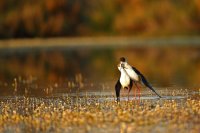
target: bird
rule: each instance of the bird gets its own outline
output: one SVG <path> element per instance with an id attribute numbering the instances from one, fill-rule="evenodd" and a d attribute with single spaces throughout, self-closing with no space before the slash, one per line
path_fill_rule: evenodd
<path id="1" fill-rule="evenodd" d="M 154 89 L 146 79 L 142 73 L 134 67 L 128 64 L 125 58 L 123 57 L 120 58 L 120 63 L 118 64 L 118 68 L 121 74 L 119 80 L 118 78 L 116 85 L 115 83 L 115 88 L 117 100 L 118 103 L 120 100 L 120 92 L 121 88 L 125 88 L 128 89 L 128 100 L 129 98 L 129 94 L 132 88 L 132 87 L 134 83 L 136 87 L 139 92 L 139 99 L 140 97 L 140 89 L 137 84 L 138 83 L 143 84 L 151 90 L 160 98 L 162 97 L 154 90 Z M 136 96 L 136 89 L 135 91 L 135 98 Z"/>
<path id="2" fill-rule="evenodd" d="M 133 85 L 133 81 L 129 76 L 123 67 L 122 66 L 124 65 L 120 65 L 119 63 L 118 68 L 121 73 L 121 75 L 119 79 L 116 84 L 115 89 L 116 89 L 117 101 L 119 101 L 120 89 L 123 88 L 127 89 L 128 91 L 128 100 L 129 98 L 129 94 Z"/>

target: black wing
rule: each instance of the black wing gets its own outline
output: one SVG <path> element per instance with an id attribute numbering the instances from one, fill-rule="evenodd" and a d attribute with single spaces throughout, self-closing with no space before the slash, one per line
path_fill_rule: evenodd
<path id="1" fill-rule="evenodd" d="M 143 74 L 138 71 L 135 67 L 132 67 L 132 68 L 140 77 L 144 85 L 148 87 L 150 89 L 160 98 L 162 97 L 153 89 L 153 88 L 146 79 L 143 75 Z"/>

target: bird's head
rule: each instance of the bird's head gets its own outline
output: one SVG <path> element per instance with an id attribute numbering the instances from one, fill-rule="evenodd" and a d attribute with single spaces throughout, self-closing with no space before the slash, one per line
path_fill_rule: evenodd
<path id="1" fill-rule="evenodd" d="M 124 63 L 122 63 L 120 62 L 117 66 L 120 71 L 121 67 L 123 70 L 125 67 Z"/>
<path id="2" fill-rule="evenodd" d="M 120 64 L 123 69 L 125 68 L 124 64 L 122 63 Z"/>
<path id="3" fill-rule="evenodd" d="M 123 57 L 121 57 L 120 60 L 120 67 L 122 67 L 124 69 L 127 63 L 126 59 Z"/>
<path id="4" fill-rule="evenodd" d="M 126 59 L 123 57 L 121 57 L 120 60 L 120 62 L 126 62 Z"/>

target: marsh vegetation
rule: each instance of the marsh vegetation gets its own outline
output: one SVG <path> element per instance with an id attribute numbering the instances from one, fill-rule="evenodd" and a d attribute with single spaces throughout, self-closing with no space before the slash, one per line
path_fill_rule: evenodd
<path id="1" fill-rule="evenodd" d="M 163 96 L 162 100 L 150 95 L 151 93 L 147 91 L 147 94 L 142 96 L 140 101 L 134 98 L 129 101 L 124 96 L 119 104 L 115 102 L 115 96 L 111 93 L 106 94 L 98 92 L 94 95 L 88 92 L 83 93 L 79 92 L 64 95 L 60 94 L 49 97 L 29 97 L 23 96 L 7 97 L 1 98 L 0 115 L 0 131 L 3 132 L 84 132 L 145 132 L 191 132 L 198 133 L 200 129 L 199 125 L 200 121 L 200 115 L 199 90 L 194 91 L 183 90 L 161 90 L 159 91 Z M 168 92 L 166 96 L 164 92 Z"/>

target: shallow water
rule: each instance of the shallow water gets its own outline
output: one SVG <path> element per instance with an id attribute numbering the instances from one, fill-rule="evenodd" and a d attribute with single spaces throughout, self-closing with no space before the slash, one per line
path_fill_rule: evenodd
<path id="1" fill-rule="evenodd" d="M 107 81 L 116 82 L 119 76 L 119 72 L 117 66 L 120 57 L 123 56 L 127 58 L 129 63 L 134 66 L 143 73 L 148 80 L 154 85 L 170 87 L 173 86 L 187 86 L 192 87 L 199 86 L 200 72 L 199 68 L 200 66 L 200 51 L 199 47 L 190 47 L 190 45 L 183 47 L 143 47 L 126 46 L 122 47 L 103 47 L 99 48 L 93 47 L 79 48 L 77 47 L 72 49 L 67 47 L 55 47 L 51 48 L 46 47 L 42 48 L 32 48 L 0 49 L 0 85 L 9 84 L 16 78 L 20 82 L 38 82 L 47 87 L 49 83 L 65 84 L 64 83 L 80 81 L 86 83 L 100 84 Z"/>
<path id="2" fill-rule="evenodd" d="M 100 101 L 115 101 L 116 97 L 114 88 L 107 86 L 107 88 L 101 88 L 101 86 L 99 86 L 98 89 L 90 87 L 90 89 L 75 89 L 72 91 L 73 88 L 70 89 L 66 88 L 57 88 L 52 91 L 51 94 L 40 93 L 32 94 L 33 93 L 27 94 L 13 94 L 15 93 L 8 95 L 0 95 L 0 99 L 5 99 L 3 100 L 9 99 L 22 98 L 24 97 L 46 98 L 50 99 L 53 98 L 73 97 L 77 97 L 81 98 L 86 97 L 90 97 L 90 99 L 92 99 Z M 131 90 L 129 98 L 129 100 L 171 100 L 186 99 L 190 97 L 193 97 L 200 94 L 199 90 L 196 88 L 190 89 L 192 88 L 174 87 L 165 87 L 161 88 L 161 87 L 156 88 L 156 90 L 162 97 L 163 98 L 159 98 L 151 91 L 147 89 L 149 88 L 142 87 L 141 90 L 140 98 L 138 97 L 138 93 L 136 97 L 135 98 L 135 94 L 134 90 Z M 128 101 L 128 99 L 127 90 L 121 89 L 121 93 L 120 100 L 123 101 Z"/>

